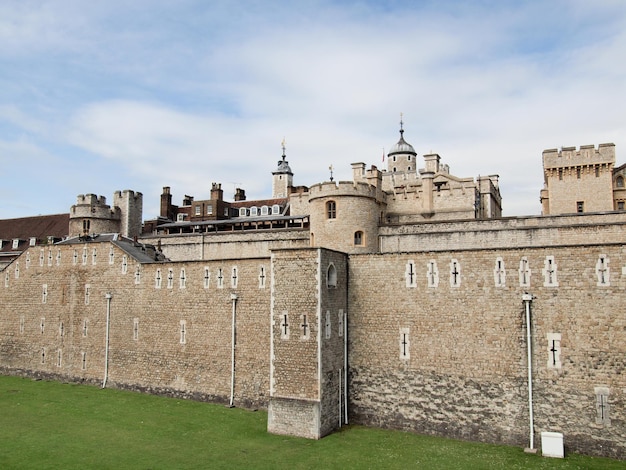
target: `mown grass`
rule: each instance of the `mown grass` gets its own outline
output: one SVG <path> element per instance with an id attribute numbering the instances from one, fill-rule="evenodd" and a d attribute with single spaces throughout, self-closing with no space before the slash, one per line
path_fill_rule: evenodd
<path id="1" fill-rule="evenodd" d="M 550 459 L 524 453 L 521 448 L 463 442 L 402 432 L 350 426 L 318 441 L 272 435 L 266 432 L 267 414 L 209 404 L 95 387 L 2 376 L 0 380 L 0 469 L 129 469 L 281 468 L 298 469 L 318 468 L 367 469 L 405 468 L 446 469 L 624 469 L 625 462 L 569 454 L 565 459 Z"/>

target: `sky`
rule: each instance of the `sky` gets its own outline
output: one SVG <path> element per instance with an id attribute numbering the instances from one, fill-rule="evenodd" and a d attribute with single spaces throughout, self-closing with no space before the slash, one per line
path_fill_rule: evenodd
<path id="1" fill-rule="evenodd" d="M 143 192 L 144 220 L 158 216 L 161 188 L 170 185 L 174 204 L 181 204 L 185 194 L 208 200 L 212 182 L 221 183 L 226 200 L 232 200 L 235 187 L 244 188 L 248 199 L 270 198 L 272 175 L 282 154 L 283 138 L 295 185 L 309 186 L 329 179 L 332 164 L 334 180 L 351 180 L 351 163 L 362 162 L 384 168 L 382 154 L 398 141 L 401 112 L 406 138 L 419 155 L 438 153 L 453 175 L 464 177 L 498 174 L 505 216 L 540 215 L 539 192 L 543 185 L 541 154 L 544 149 L 615 142 L 618 165 L 626 162 L 626 2 L 619 0 L 332 1 L 114 0 L 1 0 L 0 13 L 0 219 L 69 212 L 79 194 L 104 195 L 111 204 L 114 191 L 128 189 Z"/>

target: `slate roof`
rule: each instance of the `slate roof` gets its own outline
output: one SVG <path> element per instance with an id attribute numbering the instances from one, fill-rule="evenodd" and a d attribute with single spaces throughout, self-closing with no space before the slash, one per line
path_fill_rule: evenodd
<path id="1" fill-rule="evenodd" d="M 47 215 L 0 220 L 0 240 L 11 240 L 16 239 L 27 240 L 34 237 L 39 240 L 46 239 L 50 236 L 59 239 L 67 237 L 69 232 L 69 213 L 64 214 Z"/>

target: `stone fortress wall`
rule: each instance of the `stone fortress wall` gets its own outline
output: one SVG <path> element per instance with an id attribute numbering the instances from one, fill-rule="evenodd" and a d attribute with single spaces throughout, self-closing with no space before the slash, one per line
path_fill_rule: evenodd
<path id="1" fill-rule="evenodd" d="M 154 260 L 139 243 L 117 236 L 108 242 L 78 237 L 53 246 L 29 248 L 0 274 L 0 367 L 3 372 L 60 378 L 251 407 L 268 407 L 268 431 L 317 439 L 350 422 L 474 440 L 527 446 L 529 434 L 525 307 L 530 308 L 535 447 L 543 430 L 564 433 L 566 450 L 626 459 L 626 315 L 626 213 L 607 212 L 481 220 L 475 212 L 472 220 L 412 221 L 387 218 L 391 196 L 380 188 L 380 172 L 352 165 L 362 180 L 317 185 L 291 193 L 309 205 L 310 228 L 155 236 L 141 240 L 160 247 L 172 260 Z"/>

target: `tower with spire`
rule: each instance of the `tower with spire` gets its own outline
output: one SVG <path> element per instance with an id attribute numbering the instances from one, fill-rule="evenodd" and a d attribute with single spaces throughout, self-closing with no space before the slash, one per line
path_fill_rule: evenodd
<path id="1" fill-rule="evenodd" d="M 282 159 L 278 161 L 277 169 L 273 172 L 272 195 L 273 198 L 284 198 L 289 196 L 289 189 L 293 184 L 293 174 L 289 165 L 286 159 L 286 150 L 285 141 L 283 138 L 282 144 Z"/>
<path id="2" fill-rule="evenodd" d="M 404 141 L 403 116 L 401 113 L 400 118 L 400 139 L 396 144 L 392 146 L 387 156 L 388 167 L 388 171 L 394 173 L 405 173 L 416 172 L 417 163 L 416 158 L 417 154 L 412 145 Z"/>

